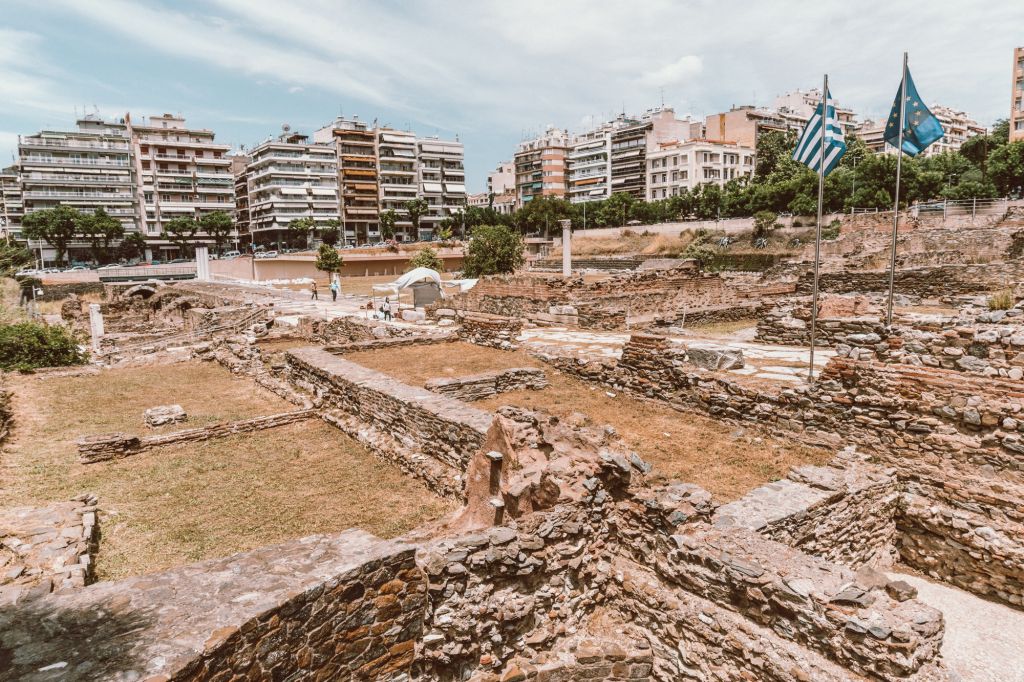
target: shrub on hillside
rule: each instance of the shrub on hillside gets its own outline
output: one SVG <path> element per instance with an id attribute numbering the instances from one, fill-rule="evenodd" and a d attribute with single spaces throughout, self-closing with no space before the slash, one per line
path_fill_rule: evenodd
<path id="1" fill-rule="evenodd" d="M 990 310 L 1007 310 L 1013 307 L 1014 303 L 1014 296 L 1012 290 L 1006 289 L 992 294 L 988 299 L 988 306 Z"/>
<path id="2" fill-rule="evenodd" d="M 84 364 L 88 356 L 81 352 L 73 336 L 63 327 L 46 325 L 34 322 L 23 322 L 18 324 L 0 325 L 0 369 L 25 371 L 43 367 L 67 366 Z"/>

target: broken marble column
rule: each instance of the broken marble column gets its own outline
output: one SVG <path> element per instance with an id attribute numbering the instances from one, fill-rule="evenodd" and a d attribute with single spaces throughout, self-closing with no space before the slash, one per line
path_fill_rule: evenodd
<path id="1" fill-rule="evenodd" d="M 94 303 L 89 305 L 90 326 L 91 340 L 93 351 L 99 352 L 101 340 L 104 334 L 104 323 L 100 305 Z"/>

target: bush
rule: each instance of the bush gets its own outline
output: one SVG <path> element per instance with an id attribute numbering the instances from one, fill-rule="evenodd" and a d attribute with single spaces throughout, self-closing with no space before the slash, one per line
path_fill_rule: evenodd
<path id="1" fill-rule="evenodd" d="M 754 214 L 753 227 L 752 242 L 756 242 L 763 239 L 766 240 L 774 229 L 778 227 L 777 216 L 773 211 L 760 211 Z"/>
<path id="2" fill-rule="evenodd" d="M 521 267 L 525 262 L 523 237 L 520 233 L 504 226 L 478 226 L 473 231 L 472 239 L 466 249 L 463 267 L 463 271 L 466 277 L 480 277 L 486 275 L 510 273 Z"/>
<path id="3" fill-rule="evenodd" d="M 0 325 L 0 369 L 25 371 L 43 367 L 50 367 L 80 365 L 86 362 L 88 356 L 80 351 L 75 340 L 65 328 L 57 326 L 50 326 L 34 322 L 25 322 L 11 325 Z"/>
<path id="4" fill-rule="evenodd" d="M 1012 308 L 1014 304 L 1014 296 L 1012 290 L 1006 289 L 992 294 L 988 299 L 988 306 L 990 310 L 1007 310 Z"/>
<path id="5" fill-rule="evenodd" d="M 425 247 L 419 251 L 416 255 L 411 258 L 408 265 L 407 272 L 415 268 L 422 267 L 431 269 L 441 273 L 444 269 L 444 264 L 442 260 L 434 249 L 430 247 Z"/>
<path id="6" fill-rule="evenodd" d="M 694 238 L 682 253 L 682 258 L 692 259 L 696 260 L 701 268 L 707 268 L 714 260 L 718 254 L 712 242 L 712 238 L 709 232 L 703 229 L 698 229 Z"/>
<path id="7" fill-rule="evenodd" d="M 329 244 L 323 243 L 318 248 L 315 265 L 316 269 L 329 273 L 337 273 L 341 271 L 343 261 L 337 250 Z"/>
<path id="8" fill-rule="evenodd" d="M 836 219 L 822 229 L 821 234 L 822 240 L 834 240 L 839 237 L 841 230 L 841 220 Z"/>

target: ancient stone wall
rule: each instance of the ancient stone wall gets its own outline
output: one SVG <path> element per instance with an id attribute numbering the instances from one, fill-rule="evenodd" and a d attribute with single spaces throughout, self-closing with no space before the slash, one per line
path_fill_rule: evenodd
<path id="1" fill-rule="evenodd" d="M 331 536 L 313 536 L 236 555 L 115 582 L 98 583 L 85 588 L 32 601 L 19 608 L 0 609 L 0 651 L 6 652 L 5 672 L 15 679 L 40 679 L 40 670 L 53 671 L 63 680 L 140 679 L 176 682 L 222 679 L 346 679 L 405 680 L 412 665 L 416 640 L 421 633 L 426 588 L 423 576 L 414 563 L 414 548 L 396 541 L 382 541 L 358 530 Z"/>
<path id="2" fill-rule="evenodd" d="M 459 338 L 473 344 L 497 348 L 503 350 L 512 350 L 518 348 L 518 338 L 522 332 L 522 319 L 481 313 L 464 313 L 460 311 L 458 318 L 459 325 L 457 332 Z"/>
<path id="3" fill-rule="evenodd" d="M 349 316 L 327 320 L 311 317 L 300 318 L 297 334 L 301 337 L 316 343 L 336 345 L 368 340 L 413 336 L 417 333 L 413 330 L 386 324 L 382 321 Z"/>
<path id="4" fill-rule="evenodd" d="M 182 430 L 156 435 L 141 437 L 130 434 L 118 433 L 84 437 L 76 441 L 80 463 L 87 464 L 122 458 L 157 448 L 202 441 L 261 430 L 275 428 L 316 417 L 316 411 L 311 408 L 288 412 Z"/>
<path id="5" fill-rule="evenodd" d="M 351 362 L 318 348 L 300 348 L 286 352 L 288 380 L 296 387 L 314 396 L 314 404 L 321 409 L 326 419 L 365 444 L 378 455 L 396 463 L 404 470 L 423 480 L 439 494 L 461 498 L 463 493 L 463 476 L 470 456 L 480 449 L 493 416 L 455 399 L 402 383 L 384 374 Z"/>
<path id="6" fill-rule="evenodd" d="M 1024 537 L 1018 531 L 1024 521 L 1024 477 L 1020 461 L 1024 453 L 1024 393 L 1017 382 L 970 376 L 962 372 L 833 358 L 812 388 L 770 389 L 721 374 L 692 369 L 673 361 L 666 338 L 634 333 L 619 362 L 546 355 L 538 356 L 575 376 L 735 422 L 755 423 L 811 444 L 853 443 L 884 465 L 895 467 L 904 495 L 897 521 L 897 545 L 903 560 L 939 579 L 946 580 L 971 591 L 1019 606 L 1024 600 Z"/>
<path id="7" fill-rule="evenodd" d="M 52 504 L 44 507 L 22 507 L 3 509 L 0 513 L 0 604 L 6 607 L 23 598 L 32 598 L 67 589 L 82 587 L 94 580 L 93 557 L 98 542 L 97 501 L 95 495 L 87 493 L 75 497 L 72 501 Z"/>
<path id="8" fill-rule="evenodd" d="M 945 265 L 896 270 L 894 288 L 896 293 L 927 298 L 937 298 L 999 290 L 1024 280 L 1024 261 L 1017 260 L 1000 263 Z M 883 292 L 888 291 L 888 271 L 882 270 L 845 269 L 837 272 L 822 272 L 819 277 L 819 290 L 832 293 Z M 797 283 L 797 291 L 802 294 L 810 294 L 813 290 L 813 273 L 807 271 L 800 276 Z"/>
<path id="9" fill-rule="evenodd" d="M 743 497 L 718 508 L 714 517 L 714 525 L 721 529 L 740 527 L 755 531 L 766 537 L 800 549 L 806 553 L 855 568 L 862 566 L 889 566 L 896 560 L 896 517 L 901 496 L 895 470 L 872 465 L 853 451 L 841 453 L 826 467 L 804 466 L 790 471 L 786 478 L 756 488 Z"/>
<path id="10" fill-rule="evenodd" d="M 430 379 L 424 386 L 427 390 L 465 401 L 481 400 L 502 393 L 519 390 L 540 390 L 546 388 L 548 384 L 544 370 L 537 368 L 526 367 L 492 371 L 464 377 Z"/>

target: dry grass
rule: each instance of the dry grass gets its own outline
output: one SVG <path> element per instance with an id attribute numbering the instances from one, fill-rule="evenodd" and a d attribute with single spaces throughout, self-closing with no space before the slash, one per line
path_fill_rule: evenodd
<path id="1" fill-rule="evenodd" d="M 541 409 L 563 417 L 575 412 L 585 413 L 596 424 L 611 424 L 632 448 L 655 466 L 654 475 L 659 479 L 689 481 L 701 485 L 723 500 L 733 499 L 766 482 L 780 478 L 793 466 L 807 463 L 822 464 L 831 458 L 830 453 L 732 426 L 698 414 L 677 411 L 664 404 L 636 399 L 585 383 L 553 371 L 547 366 L 550 387 L 542 391 L 519 391 L 507 393 L 473 404 L 482 409 L 493 410 L 502 405 L 514 405 L 532 409 Z M 546 366 L 521 352 L 508 352 L 459 343 L 360 352 L 346 355 L 346 359 L 386 372 L 408 383 L 421 386 L 428 378 L 462 376 L 489 370 L 526 366 Z"/>
<path id="2" fill-rule="evenodd" d="M 451 506 L 329 425 L 312 421 L 217 440 L 165 448 L 114 462 L 78 465 L 74 441 L 78 436 L 120 430 L 143 433 L 142 411 L 152 405 L 178 402 L 191 414 L 185 427 L 294 409 L 288 403 L 215 365 L 180 365 L 109 371 L 97 376 L 39 380 L 28 377 L 12 378 L 16 419 L 13 441 L 3 456 L 2 483 L 4 505 L 43 504 L 89 491 L 99 494 L 102 537 L 96 566 L 101 579 L 114 579 L 235 552 L 314 533 L 335 532 L 356 526 L 383 537 L 395 536 L 449 512 Z"/>
<path id="3" fill-rule="evenodd" d="M 749 319 L 744 319 L 688 325 L 687 330 L 710 336 L 727 336 L 743 330 L 757 326 L 757 319 L 751 318 Z"/>
<path id="4" fill-rule="evenodd" d="M 56 301 L 43 301 L 37 303 L 37 308 L 41 315 L 59 315 L 64 299 Z M 79 295 L 79 299 L 83 301 L 87 304 L 92 303 L 100 303 L 104 302 L 103 295 L 98 293 L 86 293 Z"/>

